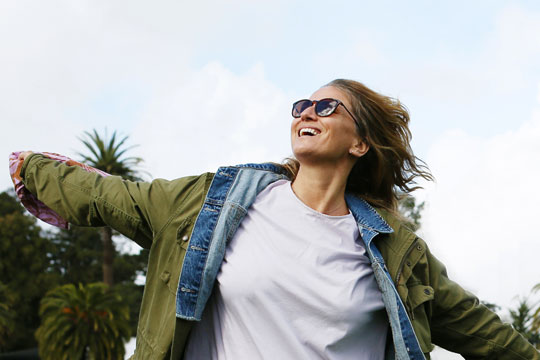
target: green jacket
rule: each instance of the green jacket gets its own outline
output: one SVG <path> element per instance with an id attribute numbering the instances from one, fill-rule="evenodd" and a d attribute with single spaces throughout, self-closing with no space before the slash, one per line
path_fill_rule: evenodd
<path id="1" fill-rule="evenodd" d="M 130 182 L 114 176 L 105 178 L 78 168 L 68 166 L 35 154 L 26 159 L 21 173 L 26 187 L 43 202 L 71 223 L 82 226 L 110 226 L 150 251 L 146 284 L 141 307 L 137 336 L 137 348 L 133 359 L 147 359 L 180 358 L 193 322 L 175 317 L 177 286 L 192 230 L 214 176 L 210 173 L 168 181 L 159 179 L 149 183 Z M 448 278 L 444 266 L 431 254 L 424 241 L 420 239 L 392 215 L 384 211 L 378 212 L 395 231 L 390 234 L 382 234 L 374 240 L 386 263 L 389 273 L 406 308 L 422 350 L 428 359 L 434 344 L 459 353 L 468 359 L 540 359 L 539 353 L 517 332 L 509 324 L 503 324 L 497 316 L 479 303 L 478 299 Z"/>

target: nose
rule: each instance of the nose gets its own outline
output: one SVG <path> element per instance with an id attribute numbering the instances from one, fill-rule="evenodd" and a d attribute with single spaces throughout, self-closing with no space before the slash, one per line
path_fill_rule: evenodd
<path id="1" fill-rule="evenodd" d="M 311 106 L 305 109 L 300 115 L 301 115 L 300 118 L 301 121 L 312 121 L 316 120 L 316 116 L 315 107 L 316 103 L 314 102 Z"/>

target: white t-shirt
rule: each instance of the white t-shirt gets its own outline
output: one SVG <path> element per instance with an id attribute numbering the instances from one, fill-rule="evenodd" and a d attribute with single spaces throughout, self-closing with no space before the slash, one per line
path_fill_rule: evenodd
<path id="1" fill-rule="evenodd" d="M 303 204 L 293 192 L 289 181 L 281 180 L 270 185 L 259 194 L 227 247 L 213 293 L 203 313 L 202 320 L 194 325 L 186 347 L 185 360 L 202 359 L 280 359 L 383 359 L 388 325 L 381 294 L 378 288 L 353 215 L 331 216 L 320 213 Z"/>

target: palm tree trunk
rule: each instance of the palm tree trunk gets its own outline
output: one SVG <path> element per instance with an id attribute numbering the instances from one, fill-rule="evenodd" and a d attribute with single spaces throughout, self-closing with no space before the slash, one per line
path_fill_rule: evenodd
<path id="1" fill-rule="evenodd" d="M 115 251 L 114 246 L 112 240 L 112 229 L 109 227 L 104 227 L 100 230 L 103 247 L 103 262 L 102 266 L 103 274 L 103 282 L 111 287 L 113 284 L 113 263 Z"/>

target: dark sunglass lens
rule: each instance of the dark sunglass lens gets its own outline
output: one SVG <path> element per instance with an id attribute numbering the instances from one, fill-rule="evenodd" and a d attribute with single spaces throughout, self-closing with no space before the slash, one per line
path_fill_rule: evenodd
<path id="1" fill-rule="evenodd" d="M 308 108 L 312 105 L 312 102 L 309 100 L 301 100 L 293 104 L 292 115 L 293 117 L 297 118 L 301 116 L 302 112 Z"/>
<path id="2" fill-rule="evenodd" d="M 339 103 L 337 100 L 331 99 L 324 99 L 320 101 L 319 101 L 316 106 L 316 114 L 323 117 L 331 115 L 335 110 Z"/>

